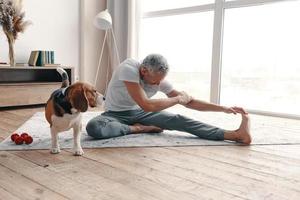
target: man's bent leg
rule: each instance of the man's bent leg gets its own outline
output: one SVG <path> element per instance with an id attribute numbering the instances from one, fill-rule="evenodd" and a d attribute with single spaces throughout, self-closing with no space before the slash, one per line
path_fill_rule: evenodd
<path id="1" fill-rule="evenodd" d="M 100 115 L 90 120 L 87 125 L 86 128 L 88 135 L 96 139 L 104 139 L 121 136 L 131 133 L 129 132 L 131 131 L 129 126 L 125 124 L 123 124 L 116 119 L 112 117 Z"/>
<path id="2" fill-rule="evenodd" d="M 153 125 L 162 128 L 162 129 L 173 130 L 181 131 L 190 133 L 197 136 L 201 138 L 212 140 L 224 140 L 224 130 L 214 126 L 200 122 L 184 116 L 182 115 L 169 113 L 169 112 L 162 111 L 160 112 L 150 112 L 148 113 L 144 112 L 144 114 L 140 115 L 140 116 L 137 122 L 146 125 Z"/>

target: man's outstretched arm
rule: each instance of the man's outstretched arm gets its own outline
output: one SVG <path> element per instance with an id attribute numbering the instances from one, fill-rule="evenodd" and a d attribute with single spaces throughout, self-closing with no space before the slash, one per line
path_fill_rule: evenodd
<path id="1" fill-rule="evenodd" d="M 222 106 L 215 104 L 207 102 L 198 99 L 194 99 L 187 104 L 186 103 L 185 107 L 196 110 L 201 111 L 208 111 L 219 112 L 232 113 L 237 114 L 235 113 L 247 114 L 247 113 L 243 108 L 239 107 L 228 107 Z M 176 90 L 172 90 L 168 95 L 169 98 L 175 97 L 182 94 L 182 93 Z"/>
<path id="2" fill-rule="evenodd" d="M 178 104 L 186 105 L 190 100 L 189 96 L 182 94 L 176 95 L 176 96 L 163 99 L 152 99 L 148 98 L 143 89 L 138 83 L 132 82 L 124 81 L 124 83 L 131 97 L 143 110 L 147 112 L 151 112 L 160 111 Z"/>

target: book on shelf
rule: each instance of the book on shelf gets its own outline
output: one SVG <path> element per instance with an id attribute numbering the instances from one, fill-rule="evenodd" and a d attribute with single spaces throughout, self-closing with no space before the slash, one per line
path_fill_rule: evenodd
<path id="1" fill-rule="evenodd" d="M 60 64 L 55 64 L 54 59 L 54 51 L 36 50 L 35 51 L 31 51 L 30 57 L 28 63 L 31 66 L 49 66 L 51 65 L 60 66 Z"/>
<path id="2" fill-rule="evenodd" d="M 36 63 L 36 66 L 43 66 L 45 63 L 45 51 L 39 51 L 38 56 Z"/>
<path id="3" fill-rule="evenodd" d="M 39 55 L 39 51 L 31 51 L 31 52 L 28 63 L 30 67 L 31 66 L 36 66 L 36 63 Z"/>

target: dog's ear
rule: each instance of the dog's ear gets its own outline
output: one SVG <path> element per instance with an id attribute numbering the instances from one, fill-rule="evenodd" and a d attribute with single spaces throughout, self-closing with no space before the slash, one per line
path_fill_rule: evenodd
<path id="1" fill-rule="evenodd" d="M 88 107 L 88 101 L 86 96 L 84 87 L 82 85 L 78 85 L 77 87 L 72 88 L 71 93 L 70 91 L 70 96 L 69 96 L 72 106 L 76 109 L 81 112 L 83 112 L 87 111 Z"/>

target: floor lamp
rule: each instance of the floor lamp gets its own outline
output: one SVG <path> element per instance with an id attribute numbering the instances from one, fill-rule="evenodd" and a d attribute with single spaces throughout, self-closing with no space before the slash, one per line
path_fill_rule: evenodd
<path id="1" fill-rule="evenodd" d="M 97 69 L 96 75 L 94 83 L 94 86 L 96 86 L 96 84 L 98 77 L 100 67 L 103 55 L 104 48 L 105 44 L 107 41 L 107 34 L 111 33 L 112 35 L 113 41 L 117 56 L 118 62 L 119 64 L 120 62 L 120 60 L 118 50 L 116 43 L 114 32 L 112 26 L 112 19 L 107 9 L 103 11 L 102 11 L 96 15 L 96 16 L 94 19 L 94 23 L 93 23 L 95 27 L 101 30 L 105 30 L 105 34 L 103 42 L 100 56 Z M 106 78 L 105 89 L 105 93 L 106 93 L 108 78 L 108 70 L 107 68 Z M 110 54 L 111 54 L 111 52 L 107 52 Z"/>

